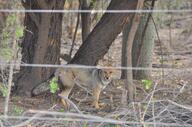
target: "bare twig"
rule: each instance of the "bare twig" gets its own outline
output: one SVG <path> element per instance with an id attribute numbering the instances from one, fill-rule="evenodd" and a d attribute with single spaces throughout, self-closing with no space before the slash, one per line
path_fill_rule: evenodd
<path id="1" fill-rule="evenodd" d="M 0 127 L 4 127 L 4 126 L 1 120 L 0 121 Z"/>
<path id="2" fill-rule="evenodd" d="M 169 100 L 167 101 L 174 105 L 184 109 L 190 110 L 192 113 L 192 106 L 187 106 L 179 104 L 171 100 Z"/>
<path id="3" fill-rule="evenodd" d="M 80 103 L 85 100 L 87 99 L 89 93 L 90 94 L 92 95 L 91 91 L 90 91 L 85 87 L 80 84 L 79 81 L 78 82 L 76 78 L 74 81 L 76 85 L 80 87 L 81 88 L 86 91 L 86 96 L 82 99 L 78 100 L 81 101 L 78 103 Z"/>
<path id="4" fill-rule="evenodd" d="M 60 113 L 60 114 L 57 112 L 50 112 L 40 111 L 36 111 L 36 113 L 40 113 L 42 116 L 45 115 L 53 115 L 51 114 L 57 115 L 57 114 L 65 118 L 58 118 L 42 117 L 34 117 L 33 121 L 34 120 L 44 120 L 49 121 L 49 123 L 52 121 L 60 121 L 60 122 L 64 121 L 68 121 L 69 123 L 69 121 L 84 122 L 82 121 L 87 122 L 93 122 L 98 123 L 102 122 L 120 125 L 130 124 L 131 125 L 141 125 L 141 122 L 133 121 L 124 121 L 111 119 L 99 117 L 88 115 L 69 113 Z M 170 123 L 158 122 L 155 123 L 151 122 L 144 122 L 144 123 L 147 127 L 147 125 L 151 126 L 149 125 L 155 125 L 153 124 L 160 126 L 158 125 L 165 126 L 172 126 L 183 127 L 183 126 L 187 127 L 191 127 L 191 125 L 187 124 Z M 16 118 L 25 119 L 29 119 L 32 117 L 25 117 L 13 116 L 9 116 L 9 118 L 11 118 L 18 119 Z M 71 116 L 75 116 L 77 118 L 70 118 Z M 20 126 L 16 125 L 16 127 L 22 127 Z M 21 124 L 19 125 L 23 125 L 25 124 Z M 66 117 L 63 116 L 68 116 Z M 78 116 L 80 117 L 77 117 Z"/>
<path id="5" fill-rule="evenodd" d="M 65 100 L 71 105 L 72 105 L 75 110 L 79 113 L 82 114 L 82 113 L 78 108 L 71 100 L 66 97 L 65 97 L 60 94 L 59 95 L 60 97 Z"/>
<path id="6" fill-rule="evenodd" d="M 149 109 L 149 106 L 154 96 L 155 90 L 158 84 L 157 81 L 154 86 L 153 91 L 149 100 L 147 104 L 147 108 L 146 106 L 144 113 L 143 114 L 142 120 L 144 121 L 144 118 L 148 109 Z"/>
<path id="7" fill-rule="evenodd" d="M 71 47 L 69 54 L 69 56 L 70 60 L 66 62 L 69 62 L 71 60 L 72 56 L 73 49 L 75 45 L 75 42 L 78 29 L 80 18 L 80 13 L 78 13 L 77 16 L 77 20 L 74 34 Z M 80 10 L 80 6 L 79 4 L 79 8 Z"/>
<path id="8" fill-rule="evenodd" d="M 127 47 L 127 65 L 128 67 L 132 67 L 132 47 L 136 32 L 140 22 L 140 19 L 141 15 L 139 14 L 135 14 L 135 15 L 132 22 L 132 26 L 131 26 L 127 41 L 128 46 Z M 134 98 L 134 91 L 133 76 L 132 70 L 127 70 L 126 80 L 126 84 L 125 89 L 128 90 L 128 94 L 129 94 L 128 97 L 129 102 L 133 102 Z M 143 8 L 144 0 L 140 0 L 139 2 L 138 0 L 137 6 L 137 10 L 139 10 Z M 126 103 L 127 103 L 127 100 L 122 100 Z M 127 96 L 128 95 L 123 95 L 123 96 Z M 123 105 L 125 105 L 124 103 Z"/>
<path id="9" fill-rule="evenodd" d="M 10 127 L 21 127 L 25 126 L 31 122 L 35 119 L 38 119 L 39 118 L 41 114 L 38 113 L 36 114 L 35 115 L 31 117 L 27 120 L 24 122 L 22 121 L 20 124 L 12 126 Z"/>
<path id="10" fill-rule="evenodd" d="M 162 42 L 161 41 L 158 30 L 157 26 L 153 17 L 152 16 L 152 20 L 155 27 L 156 35 L 157 33 L 158 42 L 160 46 L 160 50 L 161 54 L 163 54 Z M 165 74 L 163 67 L 161 70 L 162 74 L 161 78 L 162 82 L 162 85 L 164 85 L 164 80 L 163 79 L 165 75 L 164 72 Z M 162 67 L 164 63 L 164 59 L 163 55 L 161 55 L 161 65 Z"/>
<path id="11" fill-rule="evenodd" d="M 12 83 L 13 77 L 13 73 L 14 63 L 16 62 L 15 58 L 16 54 L 16 46 L 17 42 L 16 44 L 16 38 L 14 38 L 12 50 L 13 52 L 14 50 L 13 54 L 13 58 L 12 56 L 13 60 L 12 59 L 10 67 L 9 72 L 8 87 L 8 91 L 7 96 L 5 102 L 5 104 L 4 115 L 7 116 L 9 105 L 9 100 L 11 92 Z"/>

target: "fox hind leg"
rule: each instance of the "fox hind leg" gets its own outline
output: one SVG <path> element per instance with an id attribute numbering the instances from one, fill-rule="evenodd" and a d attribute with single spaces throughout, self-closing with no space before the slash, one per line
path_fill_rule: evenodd
<path id="1" fill-rule="evenodd" d="M 64 108 L 69 109 L 69 105 L 70 106 L 68 102 L 67 101 L 69 95 L 74 85 L 73 77 L 74 79 L 74 77 L 72 72 L 70 71 L 66 71 L 65 73 L 64 71 L 60 77 L 61 84 L 62 84 L 64 89 L 62 91 L 60 94 L 61 98 L 62 97 L 61 101 L 64 107 Z"/>
<path id="2" fill-rule="evenodd" d="M 66 99 L 68 99 L 68 97 L 73 87 L 68 88 L 62 91 L 60 95 L 62 97 L 61 101 L 65 109 L 69 109 L 70 105 L 67 101 Z M 65 99 L 65 98 L 67 98 Z"/>

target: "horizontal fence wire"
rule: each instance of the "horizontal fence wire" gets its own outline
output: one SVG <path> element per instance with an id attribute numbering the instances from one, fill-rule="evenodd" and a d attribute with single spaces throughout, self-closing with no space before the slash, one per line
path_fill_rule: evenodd
<path id="1" fill-rule="evenodd" d="M 192 67 L 190 67 L 184 68 L 186 67 L 181 68 L 165 67 L 167 68 L 161 67 L 156 68 L 152 67 L 130 67 L 114 66 L 98 66 L 100 65 L 96 66 L 85 65 L 71 64 L 63 64 L 59 65 L 53 64 L 33 64 L 17 63 L 6 63 L 0 62 L 0 66 L 12 66 L 29 67 L 37 67 L 54 68 L 75 68 L 94 69 L 96 68 L 101 69 L 109 69 L 126 70 L 148 70 L 159 71 L 163 69 L 166 69 L 166 71 L 173 71 L 171 70 L 178 71 L 192 71 Z"/>
<path id="2" fill-rule="evenodd" d="M 143 124 L 146 125 L 157 125 L 166 126 L 183 127 L 191 127 L 191 125 L 189 124 L 182 124 L 172 123 L 156 122 L 147 122 L 143 121 L 139 122 L 135 121 L 126 121 L 116 120 L 112 119 L 104 118 L 103 117 L 94 119 L 92 118 L 86 119 L 79 117 L 81 118 L 72 118 L 68 117 L 64 118 L 58 118 L 42 117 L 31 117 L 15 116 L 11 116 L 3 117 L 5 116 L 0 116 L 1 119 L 5 119 L 3 118 L 10 119 L 18 119 L 22 120 L 22 119 L 24 120 L 29 119 L 31 123 L 31 120 L 35 120 L 50 121 L 58 121 L 62 122 L 60 121 L 77 122 L 86 122 L 103 123 L 120 124 L 120 125 L 124 124 L 139 125 Z M 14 125 L 14 127 L 16 126 L 18 125 Z M 64 114 L 63 112 L 62 114 Z"/>
<path id="3" fill-rule="evenodd" d="M 192 9 L 188 9 L 178 10 L 179 9 L 173 10 L 160 9 L 150 10 L 102 10 L 104 9 L 96 10 L 76 10 L 78 9 L 72 10 L 36 10 L 14 9 L 0 9 L 0 12 L 15 13 L 191 13 L 192 11 Z"/>

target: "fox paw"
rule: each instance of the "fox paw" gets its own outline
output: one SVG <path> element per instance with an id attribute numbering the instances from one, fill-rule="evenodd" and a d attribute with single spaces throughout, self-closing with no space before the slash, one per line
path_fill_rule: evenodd
<path id="1" fill-rule="evenodd" d="M 91 106 L 97 109 L 100 109 L 104 107 L 105 105 L 105 103 L 92 103 Z"/>
<path id="2" fill-rule="evenodd" d="M 70 104 L 65 100 L 61 100 L 63 106 L 65 110 L 69 110 L 70 106 Z"/>

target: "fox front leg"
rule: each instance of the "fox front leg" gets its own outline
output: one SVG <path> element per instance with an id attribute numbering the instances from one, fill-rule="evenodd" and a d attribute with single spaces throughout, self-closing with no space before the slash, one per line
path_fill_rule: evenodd
<path id="1" fill-rule="evenodd" d="M 93 106 L 97 109 L 99 109 L 100 108 L 99 103 L 99 98 L 101 91 L 101 89 L 99 88 L 94 88 L 93 91 L 93 101 L 92 106 Z"/>

